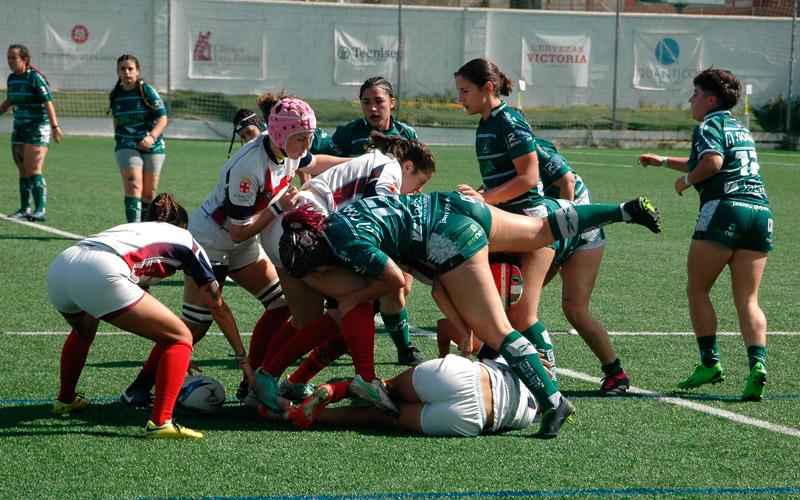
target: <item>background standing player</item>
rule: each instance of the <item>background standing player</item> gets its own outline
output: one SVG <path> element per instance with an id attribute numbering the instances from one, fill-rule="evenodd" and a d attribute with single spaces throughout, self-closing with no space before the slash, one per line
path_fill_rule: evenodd
<path id="1" fill-rule="evenodd" d="M 45 221 L 47 189 L 43 173 L 44 162 L 48 151 L 51 134 L 57 143 L 61 142 L 63 135 L 59 127 L 49 85 L 43 74 L 30 63 L 30 52 L 24 45 L 15 44 L 8 46 L 7 61 L 12 72 L 7 78 L 7 97 L 0 105 L 0 116 L 13 106 L 14 110 L 14 120 L 11 140 L 13 157 L 19 173 L 20 208 L 9 217 L 15 218 L 25 218 L 35 221 Z"/>
<path id="2" fill-rule="evenodd" d="M 641 166 L 661 166 L 686 173 L 675 180 L 675 190 L 680 195 L 693 185 L 699 194 L 701 207 L 687 257 L 689 312 L 700 353 L 700 360 L 689 377 L 677 383 L 681 389 L 690 389 L 723 381 L 725 376 L 720 362 L 716 336 L 718 324 L 715 310 L 709 292 L 725 267 L 730 269 L 733 296 L 742 335 L 746 346 L 750 369 L 741 398 L 746 401 L 762 400 L 766 378 L 766 318 L 758 303 L 758 294 L 768 255 L 773 246 L 774 219 L 759 172 L 760 168 L 752 135 L 731 113 L 741 94 L 741 83 L 729 70 L 709 68 L 694 77 L 694 92 L 689 100 L 693 119 L 700 122 L 693 130 L 690 157 L 664 157 L 647 153 L 638 157 Z"/>
<path id="3" fill-rule="evenodd" d="M 166 156 L 164 139 L 162 135 L 168 123 L 167 111 L 163 101 L 155 89 L 141 80 L 139 60 L 132 55 L 124 54 L 117 59 L 117 71 L 118 79 L 109 96 L 109 109 L 112 114 L 115 131 L 115 158 L 123 179 L 125 196 L 124 201 L 126 222 L 138 222 L 146 212 L 157 191 L 160 173 Z"/>

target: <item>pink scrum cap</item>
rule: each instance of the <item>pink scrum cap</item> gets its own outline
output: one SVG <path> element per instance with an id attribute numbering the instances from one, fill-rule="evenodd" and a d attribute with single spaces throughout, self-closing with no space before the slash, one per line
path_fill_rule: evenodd
<path id="1" fill-rule="evenodd" d="M 271 108 L 268 120 L 268 133 L 270 137 L 281 149 L 285 149 L 286 143 L 289 136 L 299 133 L 314 131 L 316 127 L 316 120 L 314 112 L 308 103 L 298 98 L 285 98 L 280 100 Z"/>

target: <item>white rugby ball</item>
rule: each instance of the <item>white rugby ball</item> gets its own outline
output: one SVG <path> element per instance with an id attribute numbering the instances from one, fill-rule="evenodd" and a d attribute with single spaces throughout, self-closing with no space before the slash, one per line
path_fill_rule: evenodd
<path id="1" fill-rule="evenodd" d="M 208 376 L 187 376 L 184 381 L 175 404 L 175 410 L 181 413 L 191 415 L 209 415 L 219 410 L 223 405 L 225 401 L 225 391 L 223 386 L 215 379 Z"/>

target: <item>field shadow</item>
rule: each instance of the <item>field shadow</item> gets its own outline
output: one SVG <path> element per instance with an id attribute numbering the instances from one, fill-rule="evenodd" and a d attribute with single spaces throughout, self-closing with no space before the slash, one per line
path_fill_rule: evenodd
<path id="1" fill-rule="evenodd" d="M 0 235 L 0 240 L 17 240 L 40 241 L 57 241 L 59 240 L 75 242 L 76 240 L 75 238 L 60 236 L 22 236 Z"/>

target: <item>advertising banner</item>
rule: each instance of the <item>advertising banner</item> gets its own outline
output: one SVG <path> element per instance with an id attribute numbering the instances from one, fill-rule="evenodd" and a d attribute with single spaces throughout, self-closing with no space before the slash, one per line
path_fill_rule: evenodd
<path id="1" fill-rule="evenodd" d="M 521 76 L 528 84 L 540 86 L 575 87 L 587 87 L 589 80 L 589 69 L 591 46 L 591 37 L 587 35 L 561 36 L 537 34 L 530 34 L 522 38 L 522 57 Z"/>
<path id="2" fill-rule="evenodd" d="M 638 89 L 651 90 L 674 90 L 692 87 L 692 80 L 704 67 L 704 51 L 702 34 L 696 33 L 674 33 L 635 32 L 634 38 L 633 52 L 634 56 L 633 75 L 633 87 Z"/>
<path id="3" fill-rule="evenodd" d="M 207 19 L 196 15 L 187 20 L 190 53 L 185 55 L 189 61 L 188 70 L 188 78 L 193 79 L 258 80 L 264 80 L 266 76 L 266 39 L 262 23 L 258 20 L 229 20 Z"/>
<path id="4" fill-rule="evenodd" d="M 396 80 L 397 68 L 399 56 L 399 40 L 396 34 L 386 34 L 396 31 L 396 27 L 390 28 L 386 25 L 382 25 L 368 24 L 337 25 L 334 31 L 334 83 L 341 85 L 359 85 L 372 76 L 382 76 L 391 82 Z"/>

